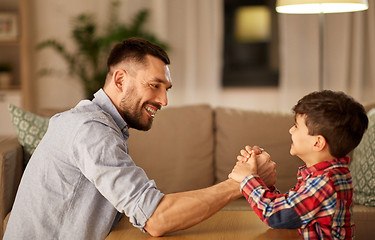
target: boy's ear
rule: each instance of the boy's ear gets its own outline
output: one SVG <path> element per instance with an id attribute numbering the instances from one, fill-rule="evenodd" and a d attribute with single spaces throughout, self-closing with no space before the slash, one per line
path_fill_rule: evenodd
<path id="1" fill-rule="evenodd" d="M 314 144 L 313 149 L 317 152 L 321 151 L 326 147 L 327 143 L 326 139 L 321 135 L 317 135 L 315 139 L 315 143 Z"/>

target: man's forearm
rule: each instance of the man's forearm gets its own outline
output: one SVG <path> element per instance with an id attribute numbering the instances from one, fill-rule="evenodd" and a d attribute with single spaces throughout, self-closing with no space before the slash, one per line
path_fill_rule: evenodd
<path id="1" fill-rule="evenodd" d="M 239 188 L 239 183 L 233 180 L 229 179 L 228 180 L 207 188 L 192 191 L 170 194 L 165 195 L 158 206 L 154 213 L 149 219 L 146 224 L 145 229 L 151 236 L 160 236 L 167 233 L 188 228 L 206 219 L 211 216 L 233 200 L 239 198 L 242 194 Z"/>

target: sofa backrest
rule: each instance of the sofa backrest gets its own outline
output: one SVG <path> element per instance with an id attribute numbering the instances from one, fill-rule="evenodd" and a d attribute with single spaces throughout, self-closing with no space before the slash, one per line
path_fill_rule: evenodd
<path id="1" fill-rule="evenodd" d="M 170 107 L 157 113 L 151 130 L 144 132 L 130 129 L 130 136 L 128 144 L 130 155 L 136 164 L 144 169 L 150 179 L 154 179 L 158 187 L 162 192 L 167 193 L 177 192 L 198 189 L 210 186 L 214 183 L 213 154 L 214 150 L 213 117 L 213 113 L 211 107 L 207 105 L 200 105 L 196 106 Z"/>
<path id="2" fill-rule="evenodd" d="M 247 145 L 257 145 L 265 149 L 271 155 L 271 159 L 277 163 L 277 181 L 276 186 L 281 192 L 285 192 L 294 186 L 297 180 L 296 175 L 299 166 L 304 164 L 301 160 L 296 157 L 292 157 L 289 152 L 291 142 L 291 138 L 288 131 L 294 122 L 294 115 L 290 114 L 265 112 L 235 109 L 219 107 L 215 111 L 215 139 L 216 143 L 215 152 L 215 171 L 216 183 L 225 180 L 232 169 L 237 160 L 236 158 L 240 150 Z"/>
<path id="3" fill-rule="evenodd" d="M 150 179 L 154 179 L 159 189 L 165 193 L 185 191 L 203 188 L 222 181 L 226 180 L 237 160 L 236 158 L 242 148 L 246 145 L 257 145 L 264 148 L 271 156 L 272 160 L 277 163 L 277 187 L 284 193 L 296 184 L 296 174 L 299 166 L 303 165 L 302 161 L 296 157 L 292 157 L 289 153 L 291 141 L 290 135 L 288 131 L 294 122 L 293 114 L 274 113 L 234 109 L 221 107 L 214 109 L 207 105 L 196 105 L 180 107 L 170 107 L 158 112 L 151 129 L 146 132 L 130 129 L 130 137 L 128 143 L 130 155 L 136 164 L 144 169 Z"/>

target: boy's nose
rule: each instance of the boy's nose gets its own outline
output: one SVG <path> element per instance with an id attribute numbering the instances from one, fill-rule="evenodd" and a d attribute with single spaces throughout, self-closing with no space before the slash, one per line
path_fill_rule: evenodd
<path id="1" fill-rule="evenodd" d="M 289 129 L 289 133 L 292 134 L 292 133 L 294 126 L 293 126 Z"/>

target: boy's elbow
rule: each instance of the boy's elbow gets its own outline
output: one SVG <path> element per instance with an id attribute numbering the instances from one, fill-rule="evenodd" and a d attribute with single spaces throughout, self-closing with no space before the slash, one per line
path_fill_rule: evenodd
<path id="1" fill-rule="evenodd" d="M 271 227 L 277 229 L 297 229 L 301 227 L 302 223 L 299 215 L 292 209 L 285 209 L 279 211 L 275 213 L 267 219 L 267 224 Z"/>

